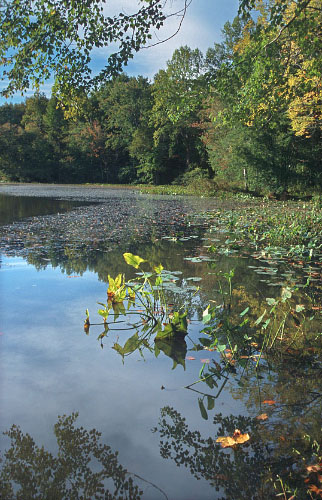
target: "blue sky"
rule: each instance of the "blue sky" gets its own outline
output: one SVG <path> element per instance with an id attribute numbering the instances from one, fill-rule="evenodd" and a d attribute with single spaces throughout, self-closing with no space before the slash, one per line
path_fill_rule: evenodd
<path id="1" fill-rule="evenodd" d="M 221 42 L 221 30 L 226 21 L 232 21 L 237 13 L 239 0 L 192 0 L 183 23 L 180 31 L 175 37 L 168 41 L 151 48 L 141 50 L 139 53 L 135 54 L 134 58 L 125 69 L 125 72 L 132 76 L 142 75 L 152 80 L 154 75 L 161 69 L 166 67 L 166 63 L 171 57 L 175 49 L 181 46 L 187 45 L 192 48 L 199 48 L 203 53 L 216 42 Z M 123 11 L 128 13 L 138 6 L 136 0 L 109 0 L 107 10 L 108 14 Z M 164 28 L 157 33 L 158 39 L 165 39 L 175 32 L 178 25 L 178 19 L 172 17 L 166 24 Z M 93 70 L 98 69 L 103 67 L 108 53 L 107 49 L 99 49 L 93 55 Z M 0 104 L 7 102 L 16 102 L 26 99 L 17 95 L 10 99 L 0 98 Z M 51 84 L 48 81 L 41 89 L 49 96 Z M 172 8 L 182 5 L 182 0 L 169 0 L 169 4 L 172 4 Z M 25 93 L 26 96 L 34 94 L 32 90 Z"/>
<path id="2" fill-rule="evenodd" d="M 134 58 L 125 69 L 128 74 L 135 76 L 139 74 L 151 78 L 161 69 L 166 67 L 166 63 L 171 57 L 175 49 L 181 46 L 187 45 L 192 48 L 199 48 L 203 53 L 216 42 L 221 42 L 221 31 L 226 21 L 232 21 L 237 13 L 239 4 L 238 0 L 192 0 L 181 28 L 180 32 L 172 39 L 164 43 L 137 53 Z M 177 18 L 170 21 L 168 20 L 164 28 L 158 32 L 158 38 L 166 38 L 176 31 L 178 24 Z M 127 5 L 135 3 L 135 0 L 115 0 L 119 8 L 123 8 L 127 11 Z M 173 0 L 173 7 L 183 5 L 181 0 Z M 101 59 L 97 57 L 97 62 Z"/>

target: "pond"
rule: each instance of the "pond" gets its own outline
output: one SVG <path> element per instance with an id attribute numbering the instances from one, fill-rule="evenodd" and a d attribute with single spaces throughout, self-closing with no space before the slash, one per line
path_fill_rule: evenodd
<path id="1" fill-rule="evenodd" d="M 322 393 L 321 358 L 311 341 L 320 337 L 319 280 L 306 285 L 318 263 L 298 267 L 278 256 L 268 257 L 242 245 L 220 222 L 223 213 L 234 209 L 234 202 L 208 199 L 143 195 L 133 190 L 69 186 L 3 185 L 0 189 L 0 238 L 1 448 L 3 457 L 1 498 L 12 498 L 23 487 L 23 498 L 81 498 L 204 499 L 246 499 L 289 498 L 297 488 L 299 498 L 318 498 L 319 480 L 316 470 L 302 469 L 315 463 L 321 436 L 321 399 Z M 139 270 L 125 263 L 124 252 L 145 258 L 144 268 L 163 265 L 165 304 L 173 311 L 187 312 L 187 335 L 179 341 L 155 341 L 156 329 L 150 335 L 139 304 L 123 303 L 134 312 L 134 317 L 119 310 L 107 329 L 97 311 L 107 302 L 108 278 L 124 272 L 126 281 L 140 279 Z M 282 355 L 277 351 L 264 355 L 249 326 L 255 322 L 272 335 L 287 340 L 290 327 L 298 333 Z M 146 328 L 143 342 L 125 343 Z M 224 448 L 218 437 L 231 438 L 236 442 Z M 85 310 L 89 311 L 90 327 L 84 330 Z M 141 327 L 132 328 L 139 318 Z"/>

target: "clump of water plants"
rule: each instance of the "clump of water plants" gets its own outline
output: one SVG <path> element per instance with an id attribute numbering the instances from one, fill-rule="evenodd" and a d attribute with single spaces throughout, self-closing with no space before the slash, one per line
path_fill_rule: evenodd
<path id="1" fill-rule="evenodd" d="M 114 278 L 108 275 L 107 301 L 98 303 L 101 307 L 97 311 L 103 320 L 104 331 L 97 338 L 102 342 L 110 330 L 123 331 L 135 330 L 134 334 L 122 346 L 116 341 L 112 347 L 123 357 L 137 350 L 141 353 L 143 348 L 152 349 L 150 342 L 152 335 L 155 344 L 153 348 L 157 353 L 166 348 L 161 342 L 182 341 L 187 334 L 188 329 L 187 316 L 187 311 L 174 311 L 167 301 L 165 291 L 167 284 L 173 277 L 169 272 L 164 270 L 163 265 L 154 266 L 144 259 L 131 253 L 124 253 L 123 256 L 127 264 L 138 270 L 136 279 L 126 281 L 124 274 L 120 273 Z M 84 324 L 84 330 L 88 335 L 91 324 L 88 309 L 86 312 L 86 318 Z M 126 322 L 125 328 L 120 328 L 117 324 Z M 149 270 L 144 269 L 143 264 L 148 266 Z M 133 318 L 132 323 L 129 318 Z"/>

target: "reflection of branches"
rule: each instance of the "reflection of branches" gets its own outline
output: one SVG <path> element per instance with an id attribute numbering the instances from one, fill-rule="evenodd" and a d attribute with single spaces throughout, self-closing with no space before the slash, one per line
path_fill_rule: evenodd
<path id="1" fill-rule="evenodd" d="M 314 451 L 312 446 L 308 446 L 307 440 L 301 438 L 296 444 L 296 453 L 294 449 L 294 441 L 281 440 L 256 419 L 240 415 L 223 417 L 222 414 L 217 414 L 213 421 L 217 428 L 218 436 L 232 435 L 237 428 L 250 433 L 251 440 L 245 445 L 234 448 L 230 453 L 221 449 L 215 437 L 204 438 L 198 430 L 193 431 L 189 429 L 185 419 L 171 407 L 163 407 L 161 411 L 161 416 L 158 426 L 152 430 L 160 434 L 160 454 L 165 459 L 172 459 L 178 467 L 183 465 L 190 470 L 191 474 L 198 479 L 203 478 L 224 495 L 218 498 L 225 499 L 265 500 L 275 498 L 282 485 L 286 492 L 297 490 L 299 498 L 307 498 L 306 493 L 307 486 L 302 479 L 303 464 L 312 462 Z"/>
<path id="2" fill-rule="evenodd" d="M 225 498 L 251 499 L 270 498 L 262 496 L 256 485 L 260 484 L 261 469 L 267 458 L 264 447 L 260 445 L 256 439 L 252 441 L 250 446 L 238 449 L 231 455 L 222 451 L 213 437 L 203 438 L 199 431 L 190 431 L 184 418 L 172 408 L 166 407 L 161 410 L 161 417 L 158 427 L 153 430 L 160 433 L 160 453 L 163 458 L 167 459 L 171 458 L 179 466 L 183 465 L 191 470 L 192 475 L 198 479 L 205 478 L 218 492 L 220 488 L 224 488 L 226 493 Z M 220 435 L 233 432 L 237 428 L 250 431 L 253 437 L 256 433 L 256 424 L 253 419 L 241 416 L 237 417 L 224 417 L 220 414 L 215 417 L 214 423 L 221 424 Z M 244 480 L 246 476 L 248 478 L 246 482 Z"/>
<path id="3" fill-rule="evenodd" d="M 20 428 L 14 425 L 5 433 L 11 440 L 11 447 L 4 454 L 4 458 L 0 472 L 0 498 L 9 500 L 20 499 L 26 499 L 41 500 L 46 499 L 77 500 L 81 498 L 91 498 L 108 500 L 123 499 L 137 500 L 141 498 L 142 492 L 130 476 L 135 477 L 149 484 L 158 490 L 167 498 L 166 494 L 157 486 L 135 474 L 130 473 L 118 463 L 117 453 L 113 452 L 110 447 L 99 443 L 101 434 L 94 429 L 88 431 L 82 428 L 76 428 L 75 424 L 78 414 L 74 413 L 70 416 L 60 416 L 54 428 L 59 450 L 56 458 L 42 447 L 40 449 L 29 434 L 23 434 Z M 113 484 L 111 493 L 107 487 L 107 480 L 109 487 Z"/>
<path id="4" fill-rule="evenodd" d="M 202 391 L 198 391 L 197 389 L 192 388 L 192 386 L 200 382 L 207 381 L 208 379 L 213 377 L 213 375 L 208 375 L 207 378 L 201 379 L 187 386 L 185 386 L 185 388 L 202 395 L 205 396 L 210 397 L 214 399 L 217 399 L 220 395 L 226 384 L 228 380 L 228 377 L 224 376 L 224 380 L 216 395 L 210 394 Z"/>

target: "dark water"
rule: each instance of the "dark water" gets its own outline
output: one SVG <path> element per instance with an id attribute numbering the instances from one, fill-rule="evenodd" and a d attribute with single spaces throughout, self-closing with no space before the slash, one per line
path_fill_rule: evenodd
<path id="1" fill-rule="evenodd" d="M 126 191 L 83 191 L 55 188 L 55 200 L 49 188 L 33 187 L 22 188 L 23 197 L 18 197 L 20 189 L 0 187 L 1 219 L 0 294 L 1 393 L 0 424 L 2 432 L 15 424 L 56 457 L 58 449 L 53 429 L 59 415 L 79 414 L 74 426 L 101 431 L 101 442 L 118 452 L 118 461 L 128 473 L 122 479 L 119 472 L 111 472 L 114 482 L 130 479 L 144 492 L 136 496 L 146 499 L 225 499 L 275 498 L 273 478 L 297 465 L 291 451 L 297 446 L 304 454 L 303 433 L 316 437 L 321 427 L 321 367 L 312 357 L 306 357 L 300 365 L 293 357 L 263 361 L 259 370 L 254 370 L 254 360 L 243 366 L 235 366 L 212 387 L 204 383 L 191 384 L 197 381 L 202 364 L 221 363 L 220 353 L 194 349 L 202 328 L 202 313 L 212 299 L 219 303 L 218 280 L 213 272 L 235 270 L 236 296 L 241 302 L 257 304 L 267 297 L 278 297 L 280 289 L 271 277 L 270 284 L 248 266 L 258 265 L 250 255 L 230 252 L 212 258 L 205 247 L 225 240 L 226 234 L 210 232 L 204 220 L 190 216 L 206 209 L 218 210 L 218 202 L 211 200 L 153 198 Z M 186 301 L 190 319 L 187 351 L 161 352 L 158 357 L 147 348 L 124 359 L 112 347 L 116 342 L 123 345 L 130 334 L 126 330 L 110 331 L 101 348 L 98 338 L 103 326 L 91 326 L 89 335 L 84 334 L 83 323 L 87 307 L 93 322 L 99 321 L 97 301 L 106 302 L 107 276 L 125 272 L 127 278 L 134 278 L 134 270 L 125 264 L 122 252 L 132 252 L 177 273 L 176 286 L 183 289 L 168 292 L 169 301 L 178 306 Z M 223 449 L 215 442 L 218 436 L 232 435 L 236 428 L 251 435 L 250 443 L 243 448 Z M 70 430 L 66 433 L 70 453 L 80 457 L 85 448 Z M 1 436 L 1 450 L 9 449 L 9 436 Z M 58 487 L 55 498 L 73 498 Z M 136 498 L 134 491 L 121 494 L 121 498 Z M 255 420 L 263 412 L 270 417 L 265 421 Z M 117 499 L 109 479 L 104 484 Z M 173 369 L 174 358 L 182 362 Z M 101 203 L 82 206 L 90 200 Z"/>
<path id="2" fill-rule="evenodd" d="M 26 196 L 19 196 L 1 195 L 0 200 L 0 224 L 2 225 L 11 223 L 21 219 L 24 219 L 35 216 L 60 213 L 64 213 L 83 203 L 79 201 L 63 200 L 59 200 L 43 197 L 34 198 L 32 204 L 30 201 L 30 197 Z"/>

